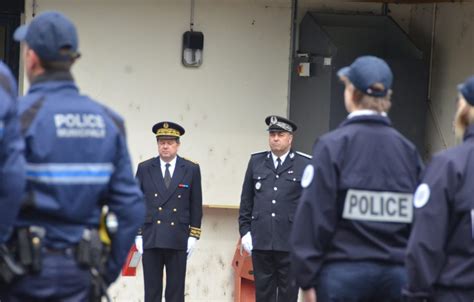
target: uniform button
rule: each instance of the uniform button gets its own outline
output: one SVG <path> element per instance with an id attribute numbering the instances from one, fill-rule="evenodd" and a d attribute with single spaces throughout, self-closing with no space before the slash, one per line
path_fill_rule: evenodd
<path id="1" fill-rule="evenodd" d="M 181 195 L 178 195 L 178 198 L 181 198 Z"/>
<path id="2" fill-rule="evenodd" d="M 156 193 L 153 195 L 156 197 L 159 195 Z"/>
<path id="3" fill-rule="evenodd" d="M 279 189 L 276 187 L 274 187 L 274 191 L 277 191 Z"/>
<path id="4" fill-rule="evenodd" d="M 177 209 L 175 208 L 174 207 L 173 212 L 177 212 Z"/>
<path id="5" fill-rule="evenodd" d="M 176 224 L 173 222 L 171 222 L 171 226 L 174 226 Z"/>
<path id="6" fill-rule="evenodd" d="M 276 202 L 276 200 L 272 200 L 272 203 L 275 204 Z"/>
<path id="7" fill-rule="evenodd" d="M 279 175 L 276 175 L 277 180 L 279 177 Z"/>
<path id="8" fill-rule="evenodd" d="M 293 178 L 293 181 L 296 181 L 296 178 Z"/>
<path id="9" fill-rule="evenodd" d="M 259 176 L 258 179 L 259 180 L 262 178 Z"/>
<path id="10" fill-rule="evenodd" d="M 277 215 L 274 213 L 272 213 L 271 216 L 274 217 Z"/>
<path id="11" fill-rule="evenodd" d="M 157 224 L 161 224 L 161 220 L 157 220 Z"/>
<path id="12" fill-rule="evenodd" d="M 161 211 L 163 210 L 162 207 L 159 207 L 158 210 Z"/>

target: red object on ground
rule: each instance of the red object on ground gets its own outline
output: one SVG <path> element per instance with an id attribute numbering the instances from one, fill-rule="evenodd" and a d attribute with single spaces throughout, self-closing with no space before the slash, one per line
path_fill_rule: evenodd
<path id="1" fill-rule="evenodd" d="M 134 243 L 130 249 L 125 262 L 122 268 L 122 276 L 136 276 L 136 270 L 140 262 L 141 256 L 141 255 L 138 251 L 135 244 Z"/>
<path id="2" fill-rule="evenodd" d="M 255 288 L 253 270 L 252 259 L 250 255 L 241 247 L 241 242 L 239 240 L 235 251 L 232 266 L 234 268 L 235 290 L 235 302 L 255 302 Z"/>

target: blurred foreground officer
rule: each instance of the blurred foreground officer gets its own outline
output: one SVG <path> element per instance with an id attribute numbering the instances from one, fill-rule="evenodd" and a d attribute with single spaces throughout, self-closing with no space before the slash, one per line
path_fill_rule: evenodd
<path id="1" fill-rule="evenodd" d="M 17 111 L 17 86 L 12 74 L 8 67 L 2 62 L 0 62 L 0 244 L 4 244 L 11 234 L 13 224 L 20 208 L 26 178 L 25 177 L 24 143 L 20 130 L 20 123 Z"/>
<path id="2" fill-rule="evenodd" d="M 415 215 L 415 221 L 408 246 L 406 263 L 408 274 L 408 285 L 405 291 L 405 301 L 416 302 L 440 301 L 447 302 L 474 302 L 474 182 L 474 77 L 472 77 L 459 87 L 458 107 L 454 123 L 457 137 L 465 139 L 460 146 L 450 149 L 435 156 L 427 168 L 422 183 L 418 188 L 414 197 Z"/>
<path id="3" fill-rule="evenodd" d="M 145 293 L 145 302 L 153 302 L 162 301 L 163 277 L 163 269 L 166 268 L 166 283 L 165 298 L 166 302 L 179 302 L 184 301 L 185 280 L 187 259 L 190 257 L 201 234 L 202 202 L 201 173 L 199 165 L 177 155 L 180 144 L 180 137 L 186 132 L 180 125 L 170 122 L 159 122 L 153 126 L 152 130 L 157 140 L 159 156 L 140 163 L 137 172 L 137 179 L 144 194 L 147 207 L 145 221 L 142 231 L 143 241 L 141 236 L 137 237 L 136 244 L 139 251 L 143 251 L 143 262 Z"/>
<path id="4" fill-rule="evenodd" d="M 310 156 L 295 151 L 291 149 L 293 134 L 297 127 L 293 122 L 285 118 L 277 116 L 268 116 L 265 121 L 268 126 L 270 151 L 261 152 L 253 154 L 249 162 L 242 189 L 239 220 L 239 227 L 242 238 L 242 246 L 252 257 L 255 279 L 257 302 L 292 302 L 297 300 L 298 290 L 290 272 L 289 237 L 297 204 L 301 194 L 301 177 L 304 169 L 310 161 Z"/>
<path id="5" fill-rule="evenodd" d="M 79 56 L 76 28 L 66 16 L 56 12 L 46 12 L 34 18 L 30 24 L 19 27 L 15 32 L 15 39 L 25 43 L 24 58 L 26 73 L 31 85 L 27 95 L 22 99 L 19 106 L 22 122 L 22 130 L 26 140 L 27 184 L 26 194 L 17 224 L 15 237 L 12 244 L 17 252 L 19 261 L 28 269 L 28 274 L 9 286 L 7 296 L 1 301 L 89 301 L 92 280 L 96 281 L 100 278 L 91 279 L 91 272 L 100 256 L 100 243 L 95 235 L 99 224 L 102 205 L 106 204 L 117 217 L 118 230 L 112 240 L 111 252 L 104 264 L 102 288 L 106 287 L 116 279 L 138 228 L 142 223 L 144 215 L 143 197 L 133 175 L 125 138 L 123 120 L 106 107 L 79 93 L 69 69 Z"/>
<path id="6" fill-rule="evenodd" d="M 299 284 L 305 291 L 306 301 L 315 301 L 315 287 L 318 302 L 337 301 L 381 302 L 388 301 L 400 301 L 402 286 L 407 282 L 404 266 L 404 256 L 413 215 L 412 197 L 417 185 L 422 167 L 419 155 L 414 145 L 393 128 L 386 114 L 391 105 L 390 98 L 393 74 L 384 60 L 366 55 L 355 60 L 353 64 L 340 70 L 338 74 L 345 85 L 345 105 L 349 115 L 339 128 L 321 137 L 314 147 L 312 163 L 306 168 L 302 179 L 303 193 L 295 218 L 295 223 L 291 238 L 293 258 Z"/>

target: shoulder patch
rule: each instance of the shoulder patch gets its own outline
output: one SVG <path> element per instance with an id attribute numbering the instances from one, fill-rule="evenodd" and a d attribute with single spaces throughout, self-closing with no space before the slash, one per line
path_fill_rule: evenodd
<path id="1" fill-rule="evenodd" d="M 184 159 L 188 161 L 197 165 L 198 165 L 200 164 L 188 158 L 185 157 L 181 157 Z"/>
<path id="2" fill-rule="evenodd" d="M 414 195 L 414 201 L 413 199 L 414 207 L 416 208 L 420 208 L 424 206 L 428 203 L 430 196 L 430 190 L 429 186 L 425 183 L 421 183 L 418 187 Z"/>
<path id="3" fill-rule="evenodd" d="M 303 188 L 307 188 L 311 183 L 313 181 L 314 173 L 314 169 L 313 165 L 309 164 L 308 164 L 305 169 L 303 173 L 301 184 L 301 185 Z"/>
<path id="4" fill-rule="evenodd" d="M 308 154 L 298 151 L 295 152 L 300 155 L 309 159 L 312 159 L 312 156 Z"/>

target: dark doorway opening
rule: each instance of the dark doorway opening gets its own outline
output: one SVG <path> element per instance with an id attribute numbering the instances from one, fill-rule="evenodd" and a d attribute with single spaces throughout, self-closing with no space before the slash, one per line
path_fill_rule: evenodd
<path id="1" fill-rule="evenodd" d="M 15 42 L 13 38 L 14 30 L 20 25 L 21 19 L 21 15 L 24 11 L 24 0 L 1 0 L 0 3 L 0 60 L 4 61 L 11 69 L 17 80 L 19 76 L 19 69 L 20 47 L 19 43 Z"/>

